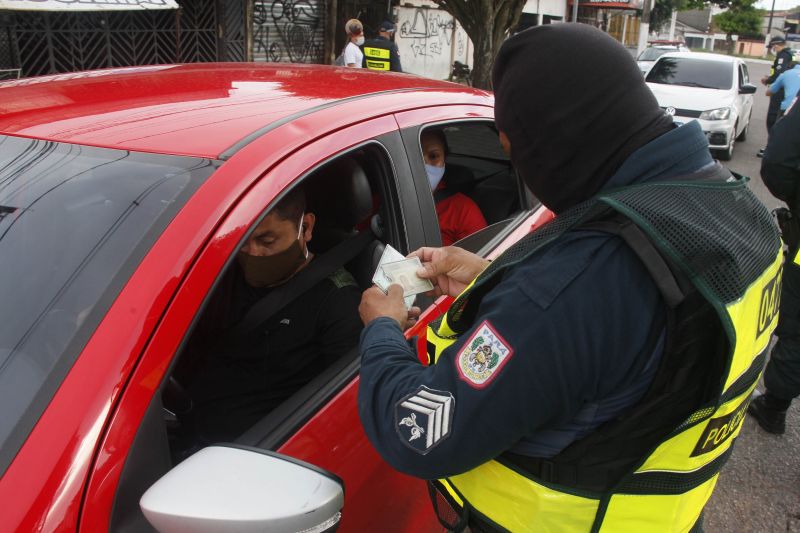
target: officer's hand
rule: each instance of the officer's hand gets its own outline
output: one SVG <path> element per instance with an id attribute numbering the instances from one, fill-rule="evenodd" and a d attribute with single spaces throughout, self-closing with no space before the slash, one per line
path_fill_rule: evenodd
<path id="1" fill-rule="evenodd" d="M 762 77 L 761 80 L 760 80 L 763 85 L 767 85 L 768 81 L 768 77 L 764 76 L 766 77 Z"/>
<path id="2" fill-rule="evenodd" d="M 434 285 L 434 295 L 438 296 L 443 294 L 456 297 L 488 266 L 490 262 L 477 255 L 460 248 L 449 246 L 451 247 L 435 248 L 423 247 L 411 253 L 408 257 L 419 257 L 424 266 L 416 272 L 420 278 L 431 280 Z"/>
<path id="3" fill-rule="evenodd" d="M 393 283 L 388 290 L 388 294 L 384 294 L 380 289 L 374 286 L 363 292 L 361 302 L 359 306 L 359 313 L 363 323 L 366 325 L 376 318 L 387 317 L 395 320 L 402 329 L 409 327 L 415 323 L 420 313 L 419 308 L 412 308 L 409 311 L 405 306 L 402 286 Z"/>

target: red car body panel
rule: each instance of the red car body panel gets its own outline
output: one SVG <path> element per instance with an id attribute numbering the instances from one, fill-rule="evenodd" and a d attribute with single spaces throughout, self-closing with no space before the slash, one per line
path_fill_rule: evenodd
<path id="1" fill-rule="evenodd" d="M 8 134 L 96 146 L 149 152 L 214 158 L 249 134 L 265 126 L 343 99 L 390 91 L 401 93 L 413 89 L 413 99 L 418 106 L 432 105 L 425 97 L 426 90 L 461 93 L 450 97 L 450 101 L 463 101 L 464 97 L 491 102 L 489 94 L 452 84 L 408 75 L 387 73 L 377 77 L 359 69 L 298 65 L 232 63 L 169 65 L 107 70 L 42 77 L 0 83 L 3 97 L 0 101 L 0 131 Z M 352 121 L 375 114 L 375 109 L 363 101 Z M 401 101 L 398 109 L 407 109 L 409 105 Z"/>
<path id="2" fill-rule="evenodd" d="M 119 480 L 130 448 L 144 414 L 208 291 L 254 221 L 280 192 L 323 160 L 369 139 L 404 127 L 444 120 L 492 117 L 493 98 L 488 93 L 416 77 L 369 73 L 326 67 L 234 64 L 136 68 L 40 78 L 0 84 L 0 133 L 121 149 L 227 159 L 182 208 L 138 266 L 96 330 L 0 481 L 0 500 L 6 503 L 0 517 L 0 531 L 92 531 L 108 529 Z M 357 378 L 343 389 L 280 447 L 279 451 L 325 468 L 347 480 L 343 531 L 438 531 L 423 482 L 392 471 L 369 444 L 357 418 Z M 504 243 L 512 242 L 550 217 L 543 208 L 529 217 Z M 408 336 L 423 331 L 426 323 L 445 311 L 452 299 L 439 299 Z M 379 94 L 375 92 L 414 87 L 421 89 Z M 254 132 L 271 124 L 266 133 L 248 138 Z M 225 151 L 238 143 L 238 151 Z"/>

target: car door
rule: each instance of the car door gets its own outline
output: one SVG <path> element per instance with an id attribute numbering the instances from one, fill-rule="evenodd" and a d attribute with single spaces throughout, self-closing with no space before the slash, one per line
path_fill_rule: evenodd
<path id="1" fill-rule="evenodd" d="M 742 132 L 748 125 L 752 114 L 753 98 L 753 94 L 742 94 L 741 89 L 743 86 L 750 83 L 747 67 L 744 62 L 737 62 L 737 73 L 738 83 L 736 99 L 735 99 L 739 121 L 737 129 L 737 134 Z"/>
<path id="2" fill-rule="evenodd" d="M 425 243 L 413 186 L 395 120 L 387 116 L 338 130 L 294 152 L 268 171 L 256 172 L 252 187 L 229 205 L 212 206 L 228 214 L 211 236 L 199 241 L 195 260 L 174 294 L 143 352 L 107 425 L 88 481 L 80 525 L 88 530 L 106 529 L 135 531 L 147 526 L 138 510 L 138 500 L 143 491 L 171 467 L 161 396 L 167 384 L 165 379 L 202 308 L 204 301 L 227 264 L 231 264 L 247 231 L 263 213 L 266 205 L 317 165 L 338 153 L 372 143 L 380 146 L 393 170 L 393 221 L 403 242 L 396 243 L 403 253 Z M 339 474 L 348 484 L 344 526 L 355 531 L 349 524 L 370 523 L 392 517 L 414 519 L 414 510 L 429 510 L 419 504 L 425 489 L 420 482 L 393 472 L 370 447 L 358 423 L 353 376 L 340 383 L 340 390 L 325 390 L 334 399 L 318 412 L 303 412 L 302 417 L 321 420 L 326 430 L 320 435 L 314 432 L 315 424 L 297 429 L 298 422 L 287 421 L 270 436 L 271 446 Z M 239 179 L 242 173 L 250 174 L 272 156 L 286 132 L 275 131 L 273 137 L 257 139 L 223 165 L 211 180 Z M 364 518 L 358 523 L 357 514 L 362 513 Z"/>

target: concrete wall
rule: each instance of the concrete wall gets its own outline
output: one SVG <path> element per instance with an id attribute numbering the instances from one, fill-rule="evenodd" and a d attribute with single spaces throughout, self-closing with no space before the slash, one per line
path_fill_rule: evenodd
<path id="1" fill-rule="evenodd" d="M 447 79 L 450 74 L 452 62 L 455 60 L 472 65 L 473 46 L 463 29 L 450 14 L 443 10 L 435 8 L 421 2 L 419 7 L 395 7 L 396 25 L 397 29 L 395 38 L 399 51 L 404 71 L 435 79 Z"/>

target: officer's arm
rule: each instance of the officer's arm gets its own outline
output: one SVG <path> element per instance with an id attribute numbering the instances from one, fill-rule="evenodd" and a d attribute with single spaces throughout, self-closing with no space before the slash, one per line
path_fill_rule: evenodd
<path id="1" fill-rule="evenodd" d="M 403 72 L 400 57 L 399 50 L 396 44 L 392 42 L 392 49 L 393 53 L 391 55 L 391 60 L 394 64 L 392 70 L 399 72 Z"/>
<path id="2" fill-rule="evenodd" d="M 437 364 L 429 367 L 420 364 L 413 349 L 405 342 L 400 329 L 391 319 L 383 318 L 371 322 L 362 334 L 361 346 L 362 360 L 359 394 L 359 414 L 368 437 L 387 462 L 400 471 L 428 480 L 467 471 L 507 450 L 523 437 L 548 424 L 569 419 L 580 407 L 588 374 L 594 370 L 594 363 L 576 364 L 584 355 L 579 347 L 544 315 L 543 310 L 511 282 L 497 286 L 483 301 L 476 324 L 443 352 Z"/>
<path id="3" fill-rule="evenodd" d="M 780 75 L 768 88 L 766 92 L 766 96 L 770 96 L 778 92 L 783 86 L 784 79 L 784 75 Z"/>
<path id="4" fill-rule="evenodd" d="M 596 249 L 591 255 L 583 252 L 552 262 L 533 272 L 521 269 L 509 273 L 482 301 L 475 324 L 442 353 L 437 364 L 427 367 L 420 364 L 397 324 L 387 317 L 372 321 L 362 333 L 361 346 L 362 362 L 359 389 L 359 412 L 366 434 L 384 459 L 398 470 L 427 480 L 464 472 L 512 448 L 520 439 L 571 420 L 586 403 L 613 393 L 623 383 L 646 343 L 659 306 L 659 297 L 649 277 L 632 252 L 607 245 Z M 637 290 L 619 290 L 619 280 L 624 280 Z"/>

